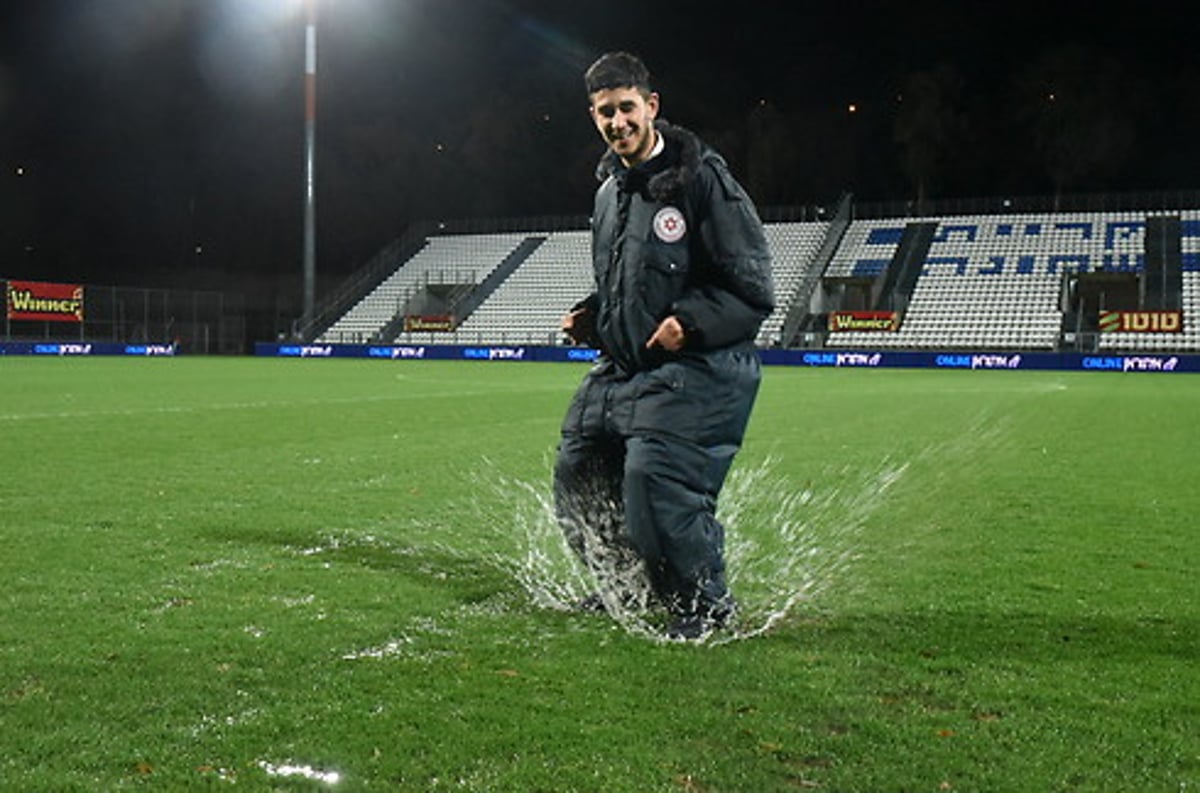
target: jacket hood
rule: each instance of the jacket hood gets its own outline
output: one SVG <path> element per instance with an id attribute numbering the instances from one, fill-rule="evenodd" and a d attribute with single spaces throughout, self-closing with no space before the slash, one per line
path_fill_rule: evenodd
<path id="1" fill-rule="evenodd" d="M 668 157 L 666 167 L 650 169 L 644 190 L 655 200 L 664 201 L 679 194 L 683 187 L 689 183 L 699 168 L 705 148 L 696 135 L 685 128 L 671 124 L 662 118 L 655 120 L 654 127 L 663 138 L 667 148 L 660 157 Z M 609 148 L 601 158 L 596 169 L 597 180 L 602 181 L 615 174 L 640 170 L 643 166 L 628 170 L 616 154 Z"/>

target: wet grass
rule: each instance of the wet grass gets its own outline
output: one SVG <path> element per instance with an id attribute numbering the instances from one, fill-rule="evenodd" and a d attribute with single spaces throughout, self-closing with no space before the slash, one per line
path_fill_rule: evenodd
<path id="1" fill-rule="evenodd" d="M 559 417 L 583 369 L 571 365 L 348 361 L 7 359 L 0 362 L 0 581 L 0 790 L 233 789 L 652 791 L 1186 790 L 1200 785 L 1200 694 L 1194 472 L 1200 440 L 1200 379 L 1184 376 L 999 372 L 868 372 L 770 369 L 726 502 L 734 580 L 755 636 L 691 647 L 660 643 L 640 624 L 553 609 L 586 586 L 566 563 L 544 505 Z"/>

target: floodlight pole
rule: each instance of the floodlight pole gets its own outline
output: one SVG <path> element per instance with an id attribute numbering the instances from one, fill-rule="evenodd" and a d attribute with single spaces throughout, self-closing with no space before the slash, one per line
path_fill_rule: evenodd
<path id="1" fill-rule="evenodd" d="M 303 274 L 304 278 L 302 331 L 308 333 L 314 320 L 315 288 L 315 221 L 314 198 L 314 162 L 316 99 L 316 0 L 305 0 L 306 13 L 305 82 L 305 171 L 303 257 Z"/>

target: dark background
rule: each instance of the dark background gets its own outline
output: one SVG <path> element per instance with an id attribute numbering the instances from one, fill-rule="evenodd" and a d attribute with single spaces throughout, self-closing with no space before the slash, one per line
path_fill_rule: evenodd
<path id="1" fill-rule="evenodd" d="M 587 117 L 580 73 L 603 50 L 625 48 L 643 55 L 655 75 L 665 117 L 698 131 L 724 153 L 761 206 L 824 205 L 850 190 L 861 200 L 925 201 L 938 198 L 1200 188 L 1200 157 L 1193 142 L 1200 127 L 1199 3 L 969 2 L 668 2 L 664 0 L 319 0 L 316 184 L 318 298 L 416 220 L 494 216 L 583 215 L 590 209 L 593 165 L 603 148 Z M 0 277 L 244 292 L 251 311 L 289 319 L 299 313 L 302 281 L 304 7 L 300 0 L 4 0 L 0 19 Z"/>

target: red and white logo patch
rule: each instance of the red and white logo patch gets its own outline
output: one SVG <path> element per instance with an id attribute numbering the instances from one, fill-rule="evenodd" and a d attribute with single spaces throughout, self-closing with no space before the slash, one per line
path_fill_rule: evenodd
<path id="1" fill-rule="evenodd" d="M 656 214 L 653 221 L 654 232 L 659 239 L 668 243 L 673 243 L 682 239 L 686 232 L 686 222 L 680 210 L 671 206 L 660 209 Z"/>

